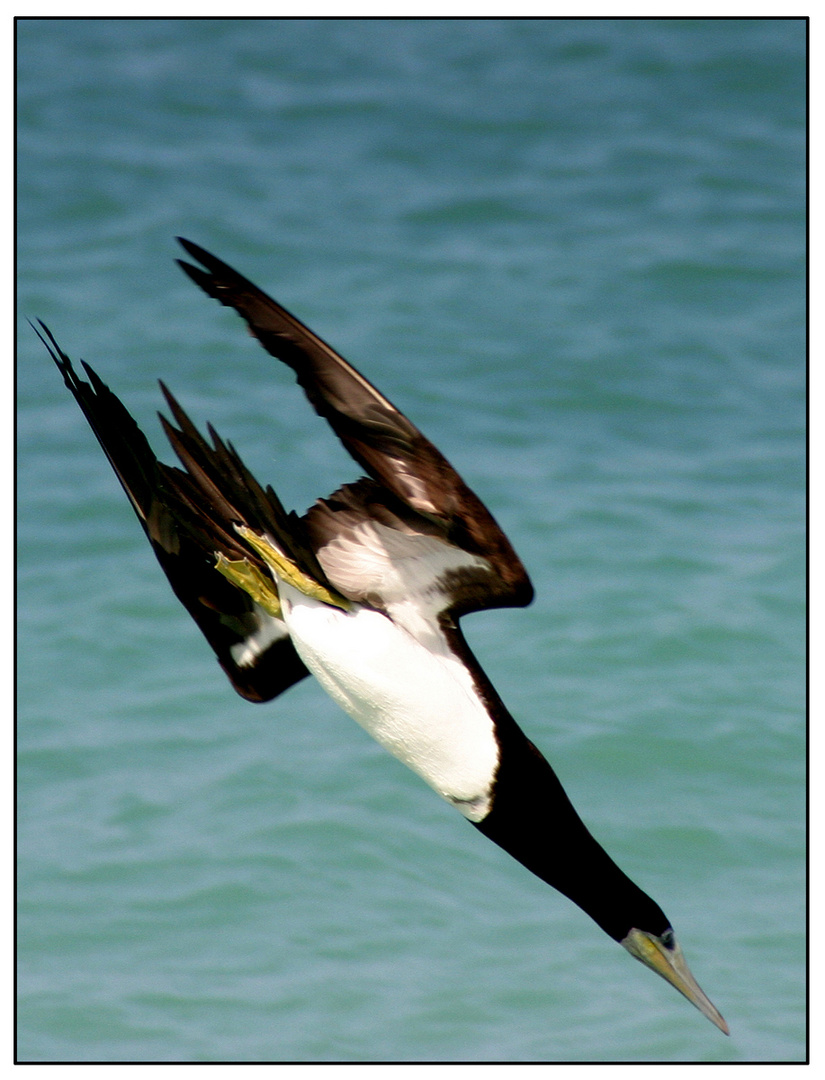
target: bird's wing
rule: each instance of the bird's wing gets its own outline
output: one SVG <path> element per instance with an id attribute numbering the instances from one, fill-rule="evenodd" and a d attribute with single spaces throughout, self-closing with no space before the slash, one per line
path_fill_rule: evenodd
<path id="1" fill-rule="evenodd" d="M 89 382 L 83 381 L 46 326 L 40 323 L 42 331 L 35 329 L 62 373 L 66 384 L 86 417 L 128 497 L 175 594 L 199 626 L 237 692 L 250 701 L 268 701 L 309 674 L 291 642 L 283 620 L 278 617 L 270 601 L 278 593 L 264 563 L 233 529 L 234 509 L 207 486 L 207 478 L 197 478 L 197 446 L 181 432 L 180 440 L 193 460 L 192 474 L 158 462 L 147 440 L 123 404 L 84 362 Z M 266 493 L 255 494 L 259 501 L 255 524 L 271 530 L 278 509 L 270 507 Z M 219 552 L 225 566 L 253 575 L 251 588 L 240 587 L 231 577 L 215 571 Z M 210 454 L 217 461 L 225 460 L 227 470 L 234 468 L 232 451 L 220 444 Z M 252 597 L 257 583 L 257 600 Z"/>
<path id="2" fill-rule="evenodd" d="M 183 270 L 209 295 L 237 311 L 247 322 L 251 331 L 269 353 L 290 366 L 318 414 L 327 419 L 347 450 L 383 490 L 385 508 L 414 531 L 413 517 L 425 533 L 460 551 L 465 580 L 473 565 L 474 587 L 462 589 L 453 609 L 457 614 L 490 607 L 526 605 L 532 598 L 532 587 L 522 564 L 491 514 L 429 440 L 348 362 L 286 310 L 226 264 L 192 242 L 180 239 L 182 245 L 205 269 L 180 261 Z M 334 514 L 325 510 L 335 498 L 309 512 L 307 523 L 323 566 L 322 548 L 335 532 Z M 332 569 L 326 571 L 334 582 Z"/>

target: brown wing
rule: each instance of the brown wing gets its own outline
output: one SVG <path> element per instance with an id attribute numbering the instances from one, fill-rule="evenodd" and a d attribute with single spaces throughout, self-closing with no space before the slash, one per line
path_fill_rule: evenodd
<path id="1" fill-rule="evenodd" d="M 98 439 L 132 505 L 175 594 L 201 629 L 237 692 L 250 701 L 269 700 L 309 674 L 291 643 L 284 623 L 262 609 L 247 594 L 215 570 L 217 550 L 230 560 L 246 559 L 267 574 L 264 564 L 244 545 L 232 527 L 233 511 L 227 500 L 212 499 L 213 492 L 186 473 L 158 461 L 143 433 L 124 406 L 87 364 L 82 364 L 91 382 L 79 378 L 68 356 L 62 351 L 46 326 L 40 323 L 43 333 L 34 328 L 50 353 Z M 233 452 L 220 445 L 213 455 L 231 469 Z M 266 496 L 262 492 L 257 512 L 262 517 L 266 515 Z"/>
<path id="2" fill-rule="evenodd" d="M 291 367 L 315 410 L 328 421 L 350 454 L 385 491 L 440 530 L 445 542 L 483 558 L 490 568 L 485 585 L 463 609 L 467 611 L 496 606 L 519 606 L 529 603 L 533 595 L 528 576 L 508 540 L 484 505 L 462 480 L 450 464 L 419 430 L 353 367 L 286 310 L 226 264 L 197 245 L 179 238 L 186 251 L 206 269 L 181 261 L 182 268 L 206 293 L 238 312 L 267 351 Z"/>

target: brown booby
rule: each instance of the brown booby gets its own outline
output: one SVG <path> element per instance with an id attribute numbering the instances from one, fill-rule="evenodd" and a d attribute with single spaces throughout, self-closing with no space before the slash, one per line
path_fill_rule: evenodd
<path id="1" fill-rule="evenodd" d="M 175 424 L 160 418 L 183 469 L 159 462 L 128 410 L 84 361 L 88 382 L 81 379 L 45 324 L 37 331 L 86 417 L 120 481 L 174 591 L 202 631 L 237 692 L 250 701 L 268 701 L 311 673 L 347 713 L 483 833 L 543 880 L 582 908 L 607 934 L 669 982 L 727 1035 L 728 1026 L 692 976 L 666 914 L 617 867 L 584 825 L 547 760 L 518 727 L 466 643 L 458 624 L 462 615 L 490 608 L 528 605 L 534 593 L 515 550 L 487 509 L 430 441 L 361 374 L 291 314 L 230 267 L 195 244 L 179 240 L 198 266 L 179 260 L 181 267 L 207 294 L 240 313 L 264 349 L 291 368 L 309 400 L 367 475 L 318 501 L 301 517 L 286 511 L 271 487 L 262 488 L 235 451 L 210 428 L 208 443 L 161 382 Z"/>

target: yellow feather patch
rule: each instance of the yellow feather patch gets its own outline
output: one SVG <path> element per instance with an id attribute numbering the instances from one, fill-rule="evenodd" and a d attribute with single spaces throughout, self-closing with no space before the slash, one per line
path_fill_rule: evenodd
<path id="1" fill-rule="evenodd" d="M 346 610 L 351 610 L 351 604 L 346 598 L 337 593 L 332 592 L 301 570 L 291 560 L 278 550 L 265 538 L 243 525 L 235 525 L 235 529 L 252 548 L 263 558 L 274 574 L 291 585 L 303 594 L 327 604 Z"/>
<path id="2" fill-rule="evenodd" d="M 262 574 L 260 570 L 247 560 L 228 560 L 222 553 L 218 552 L 215 568 L 230 582 L 244 591 L 269 614 L 279 619 L 283 618 L 281 605 L 276 586 Z"/>

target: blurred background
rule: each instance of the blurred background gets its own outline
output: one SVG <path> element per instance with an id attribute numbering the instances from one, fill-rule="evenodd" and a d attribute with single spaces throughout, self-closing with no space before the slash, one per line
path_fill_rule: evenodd
<path id="1" fill-rule="evenodd" d="M 18 24 L 19 1058 L 29 1061 L 800 1061 L 805 1055 L 805 23 L 801 20 L 20 20 Z M 608 939 L 583 913 L 495 848 L 363 733 L 308 680 L 267 706 L 238 699 L 168 586 L 93 436 L 25 319 L 43 318 L 73 359 L 86 358 L 132 410 L 162 458 L 160 376 L 201 425 L 209 419 L 288 506 L 300 511 L 358 473 L 283 369 L 252 341 L 235 315 L 201 295 L 173 264 L 178 233 L 206 246 L 269 291 L 357 366 L 437 444 L 496 515 L 531 574 L 538 595 L 531 609 L 474 615 L 463 624 L 472 646 L 523 729 L 545 751 L 584 819 L 621 867 L 669 913 L 696 977 L 731 1025 L 730 1040 Z"/>

